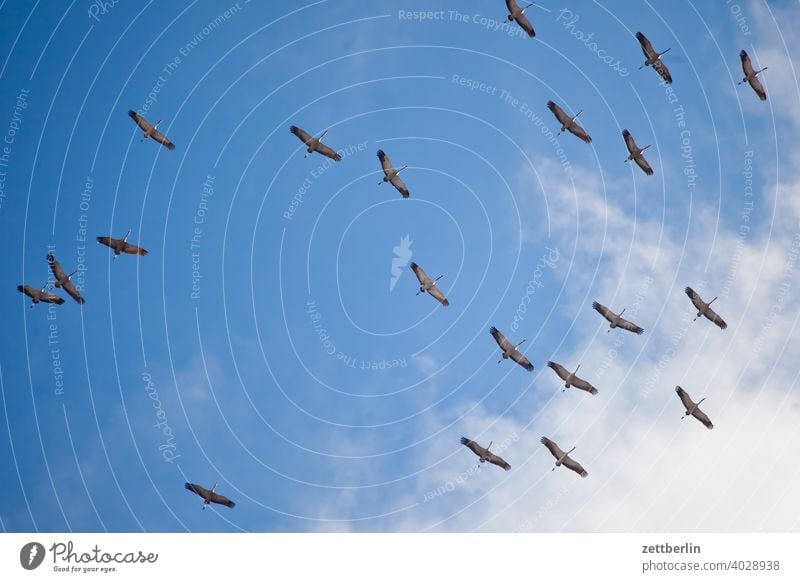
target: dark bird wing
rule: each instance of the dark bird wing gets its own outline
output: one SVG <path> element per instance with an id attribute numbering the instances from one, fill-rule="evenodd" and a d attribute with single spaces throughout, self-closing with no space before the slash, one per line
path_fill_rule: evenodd
<path id="1" fill-rule="evenodd" d="M 692 288 L 687 286 L 685 289 L 685 292 L 692 302 L 695 307 L 699 310 L 703 308 L 706 304 L 699 295 Z"/>
<path id="2" fill-rule="evenodd" d="M 143 117 L 134 111 L 129 109 L 128 114 L 130 116 L 143 132 L 147 132 L 151 130 L 153 126 Z"/>
<path id="3" fill-rule="evenodd" d="M 208 498 L 209 490 L 199 485 L 191 483 L 185 482 L 185 489 L 193 492 L 204 499 Z"/>
<path id="4" fill-rule="evenodd" d="M 66 274 L 61 266 L 59 262 L 52 253 L 47 255 L 47 259 L 51 270 L 57 281 L 59 281 L 64 278 Z"/>
<path id="5" fill-rule="evenodd" d="M 506 471 L 509 471 L 511 467 L 503 458 L 490 452 L 487 457 L 487 461 L 502 468 Z"/>
<path id="6" fill-rule="evenodd" d="M 622 133 L 627 148 L 629 153 L 633 153 L 639 149 L 634 139 L 628 130 L 624 129 Z"/>
<path id="7" fill-rule="evenodd" d="M 562 463 L 562 465 L 573 471 L 577 473 L 584 478 L 588 476 L 588 474 L 580 464 L 571 458 L 572 457 L 567 456 Z"/>
<path id="8" fill-rule="evenodd" d="M 557 444 L 546 437 L 541 437 L 540 442 L 545 445 L 552 455 L 556 460 L 560 459 L 564 453 Z"/>
<path id="9" fill-rule="evenodd" d="M 515 349 L 510 356 L 511 359 L 516 362 L 528 371 L 534 371 L 534 366 L 519 350 Z"/>
<path id="10" fill-rule="evenodd" d="M 745 50 L 741 50 L 740 57 L 742 64 L 743 71 L 746 77 L 750 77 L 754 72 L 751 61 L 748 54 Z"/>
<path id="11" fill-rule="evenodd" d="M 435 284 L 428 292 L 431 296 L 438 300 L 444 307 L 449 306 L 449 302 L 446 298 L 442 291 Z"/>
<path id="12" fill-rule="evenodd" d="M 100 237 L 96 237 L 97 242 L 112 248 L 120 241 L 111 237 L 105 236 Z"/>
<path id="13" fill-rule="evenodd" d="M 222 495 L 215 493 L 211 493 L 210 501 L 231 508 L 235 507 L 235 503 L 228 498 Z"/>
<path id="14" fill-rule="evenodd" d="M 136 245 L 131 244 L 126 242 L 124 247 L 122 251 L 127 254 L 132 254 L 142 256 L 146 256 L 148 253 L 148 251 Z"/>
<path id="15" fill-rule="evenodd" d="M 727 329 L 727 324 L 714 310 L 709 307 L 705 313 L 705 317 L 722 329 Z"/>
<path id="16" fill-rule="evenodd" d="M 598 393 L 598 390 L 594 387 L 588 382 L 581 378 L 575 377 L 572 382 L 572 385 L 576 388 L 586 391 L 594 395 Z"/>
<path id="17" fill-rule="evenodd" d="M 84 304 L 85 300 L 70 279 L 68 280 L 61 286 L 74 300 L 80 304 Z"/>
<path id="18" fill-rule="evenodd" d="M 384 174 L 388 177 L 391 172 L 393 171 L 393 167 L 390 160 L 383 150 L 378 150 L 377 155 L 380 161 Z"/>
<path id="19" fill-rule="evenodd" d="M 554 370 L 561 379 L 565 381 L 569 377 L 569 372 L 561 365 L 555 362 L 547 361 L 547 366 Z"/>
<path id="20" fill-rule="evenodd" d="M 547 106 L 562 126 L 568 125 L 570 119 L 563 110 L 556 104 L 552 101 L 548 101 Z"/>
<path id="21" fill-rule="evenodd" d="M 713 424 L 708 417 L 698 406 L 694 411 L 692 415 L 697 419 L 704 425 L 709 429 L 713 429 Z"/>
<path id="22" fill-rule="evenodd" d="M 573 121 L 567 127 L 568 131 L 579 138 L 586 143 L 591 143 L 593 139 L 589 135 L 580 125 Z"/>
<path id="23" fill-rule="evenodd" d="M 667 84 L 672 84 L 672 78 L 668 68 L 663 62 L 662 60 L 658 60 L 653 65 L 653 67 Z"/>
<path id="24" fill-rule="evenodd" d="M 296 126 L 290 126 L 290 131 L 295 135 L 302 141 L 307 144 L 312 138 L 312 136 L 302 129 Z"/>
<path id="25" fill-rule="evenodd" d="M 504 352 L 512 347 L 504 335 L 500 332 L 494 327 L 490 327 L 490 334 L 492 335 L 499 346 Z"/>
<path id="26" fill-rule="evenodd" d="M 17 287 L 18 291 L 24 294 L 29 297 L 33 298 L 36 297 L 36 292 L 39 291 L 34 289 L 28 285 L 18 285 Z"/>
<path id="27" fill-rule="evenodd" d="M 340 154 L 325 144 L 319 143 L 315 149 L 318 152 L 323 155 L 336 161 L 341 161 L 342 158 Z"/>
<path id="28" fill-rule="evenodd" d="M 165 146 L 167 149 L 172 150 L 175 148 L 175 145 L 163 134 L 159 131 L 155 130 L 151 136 L 151 139 Z"/>
<path id="29" fill-rule="evenodd" d="M 49 303 L 57 304 L 59 305 L 64 303 L 65 301 L 64 299 L 53 294 L 44 292 L 39 300 L 42 302 Z"/>
<path id="30" fill-rule="evenodd" d="M 687 412 L 693 407 L 695 403 L 692 400 L 688 393 L 679 386 L 676 386 L 675 390 L 679 397 L 683 405 Z"/>
<path id="31" fill-rule="evenodd" d="M 654 56 L 655 52 L 649 40 L 641 32 L 637 32 L 635 36 L 640 44 L 642 50 L 645 56 L 648 60 Z"/>
<path id="32" fill-rule="evenodd" d="M 599 312 L 605 319 L 609 321 L 609 322 L 613 320 L 613 314 L 608 308 L 597 302 L 593 302 L 592 308 Z"/>
<path id="33" fill-rule="evenodd" d="M 644 171 L 646 175 L 653 175 L 653 171 L 651 167 L 642 154 L 638 154 L 634 159 L 635 163 Z"/>
<path id="34" fill-rule="evenodd" d="M 467 447 L 474 453 L 480 457 L 484 457 L 487 451 L 477 443 L 465 437 L 461 437 L 460 442 Z"/>
<path id="35" fill-rule="evenodd" d="M 506 4 L 510 14 L 518 14 L 519 15 L 514 18 L 521 28 L 531 37 L 535 37 L 535 32 L 531 23 L 524 14 L 519 14 L 518 13 L 519 8 L 515 0 L 506 0 Z"/>
<path id="36" fill-rule="evenodd" d="M 644 330 L 640 327 L 629 321 L 622 318 L 621 317 L 617 326 L 637 334 L 642 334 Z"/>
<path id="37" fill-rule="evenodd" d="M 418 279 L 421 285 L 426 285 L 430 283 L 430 279 L 425 272 L 419 265 L 414 262 L 410 262 L 410 266 L 413 271 Z"/>
<path id="38" fill-rule="evenodd" d="M 399 191 L 404 198 L 408 198 L 410 194 L 408 189 L 406 185 L 402 179 L 397 174 L 390 179 L 390 183 Z"/>
<path id="39" fill-rule="evenodd" d="M 753 77 L 748 80 L 750 85 L 756 93 L 762 102 L 767 99 L 766 93 L 761 83 L 757 77 Z"/>

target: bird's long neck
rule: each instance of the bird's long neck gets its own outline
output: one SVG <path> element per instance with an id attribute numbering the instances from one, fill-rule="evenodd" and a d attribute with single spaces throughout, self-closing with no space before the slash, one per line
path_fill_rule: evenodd
<path id="1" fill-rule="evenodd" d="M 216 481 L 210 490 L 211 492 L 212 493 L 213 493 L 217 485 Z"/>
<path id="2" fill-rule="evenodd" d="M 126 242 L 131 232 L 131 230 L 130 228 L 124 237 L 123 236 L 122 242 Z"/>
<path id="3" fill-rule="evenodd" d="M 619 314 L 617 317 L 619 317 L 617 318 L 621 317 L 625 310 L 624 308 Z"/>
<path id="4" fill-rule="evenodd" d="M 522 14 L 530 7 L 534 5 L 534 3 L 532 2 L 520 10 L 520 14 Z"/>
<path id="5" fill-rule="evenodd" d="M 664 51 L 660 53 L 657 53 L 657 60 L 660 60 L 662 56 L 668 52 L 672 48 L 669 48 Z"/>
<path id="6" fill-rule="evenodd" d="M 326 130 L 322 132 L 322 134 L 316 139 L 319 141 L 327 134 L 328 130 Z"/>
<path id="7" fill-rule="evenodd" d="M 514 346 L 515 349 L 519 347 L 521 345 L 527 340 L 525 339 L 523 339 L 523 340 L 519 342 L 519 343 L 515 345 L 517 346 Z"/>
<path id="8" fill-rule="evenodd" d="M 710 301 L 709 302 L 707 305 L 709 306 L 719 297 L 716 297 L 714 298 Z"/>
<path id="9" fill-rule="evenodd" d="M 754 74 L 757 75 L 764 71 L 765 69 L 766 71 L 768 67 L 765 67 L 761 69 Z"/>
<path id="10" fill-rule="evenodd" d="M 398 174 L 402 171 L 408 167 L 408 165 L 406 165 L 400 168 L 401 169 L 396 170 L 396 174 Z"/>
<path id="11" fill-rule="evenodd" d="M 575 114 L 575 115 L 572 119 L 573 123 L 575 121 L 582 112 L 582 110 Z"/>
<path id="12" fill-rule="evenodd" d="M 434 283 L 435 282 L 439 280 L 444 276 L 442 275 L 439 276 L 434 279 Z"/>
<path id="13" fill-rule="evenodd" d="M 578 364 L 578 365 L 572 375 L 572 376 L 576 376 L 575 375 L 579 369 L 581 364 Z"/>
<path id="14" fill-rule="evenodd" d="M 490 441 L 489 445 L 486 447 L 486 451 L 488 452 L 493 442 L 494 441 Z"/>

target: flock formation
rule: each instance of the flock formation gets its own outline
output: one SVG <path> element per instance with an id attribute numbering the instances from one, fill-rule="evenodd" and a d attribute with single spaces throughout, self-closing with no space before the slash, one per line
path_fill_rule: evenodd
<path id="1" fill-rule="evenodd" d="M 316 152 L 338 162 L 343 158 L 337 151 L 322 142 L 327 130 L 317 137 L 292 124 L 289 129 L 306 147 L 306 157 Z M 640 31 L 635 36 L 647 60 L 638 68 L 652 67 L 668 85 L 672 83 L 672 77 L 661 57 L 671 49 L 658 52 Z M 490 333 L 503 353 L 498 363 L 509 358 L 528 371 L 534 371 L 534 365 L 518 349 L 525 339 L 516 344 L 511 343 L 496 327 L 490 327 Z M 63 290 L 78 303 L 83 305 L 85 300 L 70 279 L 77 271 L 67 274 L 51 252 L 46 257 L 55 280 L 51 287 Z M 548 101 L 546 105 L 561 126 L 559 133 L 568 131 L 586 143 L 592 143 L 592 137 L 576 121 L 582 110 L 570 118 L 554 101 Z M 581 364 L 572 372 L 557 362 L 547 361 L 548 365 L 564 383 L 564 392 L 572 386 L 591 395 L 598 395 L 598 390 L 588 381 L 576 375 Z M 385 152 L 379 149 L 377 154 L 384 176 L 379 184 L 390 183 L 405 199 L 410 197 L 409 189 L 399 175 L 408 165 L 395 169 Z M 143 132 L 141 140 L 151 139 L 170 150 L 176 147 L 158 128 L 162 120 L 153 124 L 131 109 L 127 114 Z M 445 307 L 449 306 L 449 301 L 436 283 L 442 275 L 432 280 L 416 262 L 411 262 L 410 267 L 419 281 L 419 290 L 416 295 L 427 293 Z M 110 236 L 97 236 L 97 242 L 113 250 L 115 260 L 120 254 L 145 256 L 149 253 L 139 246 L 127 242 L 131 230 L 119 240 Z M 554 468 L 563 466 L 586 478 L 588 472 L 568 455 L 576 449 L 565 452 L 553 441 L 544 436 L 540 440 L 556 460 Z M 636 324 L 621 317 L 625 310 L 617 314 L 597 301 L 591 306 L 609 322 L 609 331 L 617 328 L 641 335 L 645 331 Z M 705 317 L 723 330 L 727 327 L 726 322 L 709 306 L 716 298 L 707 303 L 690 287 L 686 287 L 685 292 L 697 310 L 696 318 Z M 685 410 L 683 417 L 693 416 L 710 430 L 714 425 L 699 406 L 706 398 L 695 403 L 682 387 L 677 386 L 675 390 Z M 478 456 L 481 463 L 488 462 L 509 471 L 512 467 L 504 459 L 490 451 L 491 441 L 486 448 L 463 436 L 460 442 Z M 629 154 L 625 162 L 632 161 L 647 175 L 652 175 L 654 171 L 642 154 L 649 146 L 639 148 L 628 130 L 621 132 Z M 744 76 L 739 84 L 748 83 L 763 102 L 767 95 L 757 76 L 768 67 L 755 71 L 746 52 L 742 50 L 740 54 Z M 217 483 L 209 489 L 187 482 L 184 488 L 203 498 L 203 509 L 211 503 L 233 508 L 236 504 L 226 497 L 215 492 Z M 63 304 L 65 300 L 48 290 L 48 285 L 38 288 L 19 284 L 18 290 L 31 298 L 31 308 L 39 303 Z M 530 37 L 535 37 L 535 31 L 525 12 L 533 3 L 522 8 L 513 0 L 506 0 L 509 22 L 515 21 Z"/>

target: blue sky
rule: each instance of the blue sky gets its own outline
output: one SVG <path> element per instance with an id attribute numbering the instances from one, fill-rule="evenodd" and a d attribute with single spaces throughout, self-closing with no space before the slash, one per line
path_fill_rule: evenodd
<path id="1" fill-rule="evenodd" d="M 237 3 L 58 4 L 7 1 L 0 4 L 0 129 L 7 145 L 0 203 L 0 238 L 7 249 L 0 373 L 2 403 L 0 517 L 4 531 L 798 531 L 798 371 L 796 274 L 800 221 L 797 128 L 798 82 L 794 66 L 800 15 L 796 2 L 738 2 L 547 3 L 527 9 L 538 35 L 531 40 L 506 23 L 504 2 L 391 2 L 317 1 L 288 8 L 242 0 Z M 85 305 L 35 306 L 13 287 L 46 282 L 50 250 L 69 272 L 81 266 Z M 182 488 L 185 480 L 212 486 L 237 501 L 237 508 L 200 512 L 201 501 Z M 544 434 L 569 450 L 590 472 L 587 480 L 558 469 L 538 438 Z M 494 324 L 522 349 L 536 366 L 533 373 L 504 361 L 487 330 Z M 611 331 L 591 306 L 593 300 L 622 311 L 646 330 L 642 337 Z M 673 73 L 671 89 L 643 64 L 635 32 L 646 33 Z M 591 145 L 563 133 L 544 104 L 550 99 L 574 113 L 593 139 Z M 580 372 L 600 393 L 564 392 L 546 362 L 552 359 Z M 683 288 L 697 289 L 730 323 L 724 332 L 695 316 Z M 294 123 L 345 154 L 337 164 L 306 150 L 287 129 Z M 462 435 L 489 444 L 513 466 L 509 473 L 484 465 L 458 441 Z M 126 111 L 139 110 L 177 145 L 173 152 L 141 138 Z M 451 306 L 418 295 L 409 259 L 436 277 Z M 716 429 L 685 419 L 673 388 L 680 383 L 704 407 Z M 407 201 L 381 179 L 378 148 L 400 167 L 411 194 Z M 740 49 L 748 51 L 770 98 L 762 103 L 741 81 Z M 621 130 L 630 130 L 656 172 L 650 178 L 628 163 Z M 124 236 L 150 253 L 113 259 L 95 236 Z"/>

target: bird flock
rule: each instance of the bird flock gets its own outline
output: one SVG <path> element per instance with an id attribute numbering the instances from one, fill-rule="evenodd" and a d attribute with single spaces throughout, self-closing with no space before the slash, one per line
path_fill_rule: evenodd
<path id="1" fill-rule="evenodd" d="M 534 365 L 519 349 L 526 339 L 514 344 L 493 325 L 489 331 L 503 354 L 498 363 L 510 359 L 529 372 L 534 370 Z M 646 60 L 639 68 L 652 67 L 667 85 L 674 80 L 662 58 L 670 49 L 658 53 L 644 34 L 639 31 L 635 34 Z M 306 147 L 305 158 L 316 152 L 337 162 L 342 160 L 341 154 L 321 141 L 327 130 L 315 137 L 296 125 L 291 125 L 289 129 Z M 547 101 L 546 105 L 560 125 L 560 133 L 569 132 L 586 143 L 592 143 L 592 138 L 576 120 L 582 111 L 570 116 L 554 101 Z M 79 304 L 84 305 L 86 301 L 70 279 L 75 272 L 67 274 L 53 254 L 49 253 L 46 257 L 55 280 L 50 287 L 63 290 Z M 410 198 L 410 191 L 400 174 L 408 165 L 396 169 L 384 150 L 378 150 L 377 155 L 384 176 L 379 184 L 390 183 L 404 199 Z M 579 363 L 573 373 L 557 362 L 548 360 L 547 364 L 564 383 L 563 392 L 572 387 L 592 395 L 597 395 L 599 390 L 588 381 L 577 376 Z M 442 274 L 433 279 L 414 261 L 409 265 L 419 281 L 418 295 L 427 293 L 446 308 L 451 303 L 437 284 Z M 161 120 L 153 124 L 131 109 L 127 114 L 142 131 L 141 142 L 150 139 L 170 150 L 176 149 L 174 143 L 158 130 Z M 552 440 L 543 436 L 540 441 L 555 459 L 555 468 L 563 466 L 586 478 L 588 472 L 569 455 L 576 447 L 565 452 Z M 114 260 L 121 254 L 145 256 L 149 253 L 140 246 L 126 242 L 131 233 L 129 229 L 125 236 L 120 239 L 109 236 L 96 236 L 97 242 L 111 248 Z M 625 308 L 619 314 L 595 301 L 591 306 L 609 322 L 608 332 L 617 328 L 640 335 L 645 331 L 633 322 L 622 318 Z M 685 292 L 697 310 L 696 318 L 705 317 L 724 331 L 728 325 L 710 306 L 717 297 L 707 303 L 688 285 Z M 632 161 L 647 175 L 653 175 L 654 171 L 642 154 L 650 145 L 640 148 L 629 131 L 624 128 L 622 135 L 629 154 L 624 162 Z M 739 85 L 748 83 L 762 102 L 767 99 L 766 93 L 757 76 L 768 67 L 755 71 L 746 51 L 742 50 L 740 55 L 744 76 Z M 485 448 L 469 438 L 461 437 L 460 442 L 478 456 L 480 463 L 488 462 L 508 471 L 512 468 L 507 461 L 490 451 L 491 443 Z M 30 308 L 41 302 L 61 305 L 66 301 L 49 290 L 47 283 L 39 289 L 25 284 L 17 286 L 18 291 L 31 298 Z M 712 420 L 698 407 L 706 398 L 695 403 L 682 387 L 676 386 L 675 390 L 685 410 L 683 417 L 692 416 L 709 429 L 713 428 Z M 217 483 L 210 489 L 186 481 L 184 488 L 203 498 L 203 510 L 212 502 L 232 509 L 236 504 L 226 497 L 215 492 Z M 506 0 L 508 22 L 515 22 L 532 38 L 536 36 L 533 26 L 525 13 L 534 3 L 520 7 L 515 0 Z"/>

